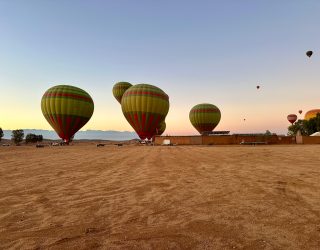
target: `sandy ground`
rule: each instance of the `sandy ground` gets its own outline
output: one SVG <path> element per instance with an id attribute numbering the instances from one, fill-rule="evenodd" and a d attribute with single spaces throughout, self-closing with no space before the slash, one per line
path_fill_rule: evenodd
<path id="1" fill-rule="evenodd" d="M 0 249 L 217 249 L 320 249 L 320 145 L 265 146 L 179 146 L 175 147 L 151 146 L 107 146 L 98 148 L 91 144 L 79 146 L 35 148 L 28 146 L 0 148 Z"/>

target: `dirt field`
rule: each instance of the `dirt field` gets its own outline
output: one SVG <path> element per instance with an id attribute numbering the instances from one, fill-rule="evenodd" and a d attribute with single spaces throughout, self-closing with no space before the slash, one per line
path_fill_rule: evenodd
<path id="1" fill-rule="evenodd" d="M 267 146 L 179 146 L 175 147 L 129 146 L 118 147 L 112 145 L 99 148 L 92 144 L 74 146 L 37 148 L 28 146 L 0 148 L 0 249 L 179 249 L 320 249 L 320 145 Z"/>

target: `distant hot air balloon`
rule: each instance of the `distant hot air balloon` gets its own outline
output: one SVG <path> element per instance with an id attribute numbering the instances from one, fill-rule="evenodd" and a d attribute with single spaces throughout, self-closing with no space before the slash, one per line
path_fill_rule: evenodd
<path id="1" fill-rule="evenodd" d="M 113 95 L 117 100 L 121 105 L 121 100 L 123 95 L 126 90 L 132 86 L 132 84 L 128 82 L 120 82 L 116 83 L 113 87 L 112 91 L 113 93 Z"/>
<path id="2" fill-rule="evenodd" d="M 243 120 L 246 121 L 245 117 Z"/>
<path id="3" fill-rule="evenodd" d="M 131 87 L 124 93 L 121 101 L 121 105 L 124 116 L 142 140 L 146 139 L 151 139 L 155 134 L 160 122 L 164 120 L 169 110 L 169 98 L 167 94 L 159 88 L 155 86 L 147 84 L 138 84 Z"/>
<path id="4" fill-rule="evenodd" d="M 161 122 L 160 122 L 156 130 L 156 135 L 160 135 L 163 134 L 166 128 L 166 123 L 167 122 L 163 121 Z"/>
<path id="5" fill-rule="evenodd" d="M 303 111 L 301 110 L 297 111 L 300 113 L 298 114 L 302 114 Z"/>
<path id="6" fill-rule="evenodd" d="M 305 113 L 304 119 L 307 120 L 311 120 L 309 119 L 314 118 L 316 117 L 319 112 L 320 114 L 320 109 L 312 109 L 314 110 L 309 110 L 309 111 Z"/>
<path id="7" fill-rule="evenodd" d="M 221 113 L 219 109 L 215 105 L 206 103 L 202 103 L 204 104 L 199 104 L 195 106 L 190 110 L 189 114 L 189 118 L 191 123 L 201 135 L 211 133 L 213 129 L 217 126 L 221 118 Z"/>
<path id="8" fill-rule="evenodd" d="M 258 85 L 255 87 L 258 89 L 261 87 Z"/>
<path id="9" fill-rule="evenodd" d="M 69 143 L 70 140 L 78 130 L 82 128 L 90 119 L 93 113 L 94 109 L 94 104 L 92 99 L 88 93 L 81 89 L 73 86 L 65 85 L 57 85 L 47 90 L 44 94 L 41 101 L 41 106 L 42 112 L 44 116 L 49 123 L 59 136 L 61 138 L 66 142 Z"/>
<path id="10" fill-rule="evenodd" d="M 313 51 L 307 51 L 306 54 L 310 59 L 311 55 L 312 57 Z"/>
<path id="11" fill-rule="evenodd" d="M 297 119 L 297 115 L 293 114 L 289 114 L 287 117 L 287 119 L 292 125 Z"/>

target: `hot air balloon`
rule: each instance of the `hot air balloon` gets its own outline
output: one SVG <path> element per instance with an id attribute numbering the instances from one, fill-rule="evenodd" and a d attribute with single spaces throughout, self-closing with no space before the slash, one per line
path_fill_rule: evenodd
<path id="1" fill-rule="evenodd" d="M 156 130 L 156 135 L 160 135 L 163 134 L 166 128 L 166 124 L 165 121 L 161 121 L 163 122 L 160 122 Z"/>
<path id="2" fill-rule="evenodd" d="M 138 135 L 142 140 L 146 139 L 150 139 L 156 134 L 156 130 L 159 126 L 160 122 L 165 120 L 165 118 L 169 110 L 169 98 L 167 94 L 159 88 L 155 86 L 147 84 L 138 84 L 131 87 L 124 93 L 121 101 L 121 105 L 123 113 L 125 117 L 129 123 L 134 129 Z"/>
<path id="3" fill-rule="evenodd" d="M 93 113 L 94 109 L 94 104 L 92 99 L 88 93 L 81 89 L 73 86 L 65 85 L 57 85 L 47 90 L 44 94 L 41 101 L 41 106 L 42 112 L 44 116 L 49 123 L 59 136 L 61 138 L 68 144 L 70 140 L 78 130 L 82 128 L 90 119 Z"/>
<path id="4" fill-rule="evenodd" d="M 297 119 L 297 115 L 293 114 L 289 114 L 287 117 L 287 119 L 292 125 Z"/>
<path id="5" fill-rule="evenodd" d="M 306 54 L 310 59 L 311 55 L 312 57 L 313 51 L 307 51 Z"/>
<path id="6" fill-rule="evenodd" d="M 312 110 L 311 110 L 305 113 L 305 117 L 304 115 L 305 120 L 311 120 L 309 119 L 314 118 L 316 117 L 319 112 L 320 114 L 320 109 L 314 109 Z"/>
<path id="7" fill-rule="evenodd" d="M 261 87 L 258 85 L 255 87 L 258 89 Z"/>
<path id="8" fill-rule="evenodd" d="M 199 104 L 195 106 L 190 110 L 189 117 L 191 123 L 201 135 L 211 133 L 213 129 L 217 126 L 221 118 L 221 113 L 219 109 L 215 105 L 206 103 L 202 103 L 204 104 Z"/>
<path id="9" fill-rule="evenodd" d="M 303 111 L 301 110 L 297 111 L 300 113 L 298 114 L 302 114 Z"/>
<path id="10" fill-rule="evenodd" d="M 132 84 L 128 82 L 120 82 L 116 83 L 113 87 L 112 91 L 113 93 L 113 95 L 117 100 L 121 105 L 121 100 L 123 95 L 126 90 L 132 86 Z"/>

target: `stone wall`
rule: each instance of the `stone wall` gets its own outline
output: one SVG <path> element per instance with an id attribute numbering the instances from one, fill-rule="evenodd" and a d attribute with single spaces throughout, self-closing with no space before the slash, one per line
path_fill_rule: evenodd
<path id="1" fill-rule="evenodd" d="M 296 144 L 296 138 L 289 136 L 279 136 L 275 135 L 267 136 L 260 135 L 256 136 L 251 136 L 231 135 L 209 136 L 202 136 L 155 136 L 155 145 L 159 145 L 163 144 L 163 140 L 168 139 L 172 144 L 183 145 L 230 145 L 235 144 L 233 145 L 238 145 L 242 142 L 264 142 L 267 144 Z M 320 144 L 320 139 L 319 142 Z"/>

